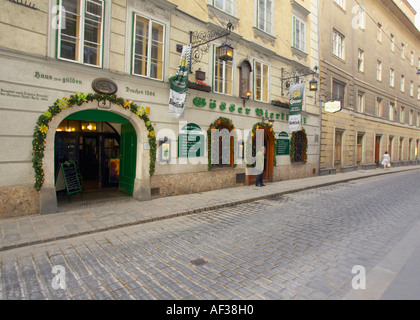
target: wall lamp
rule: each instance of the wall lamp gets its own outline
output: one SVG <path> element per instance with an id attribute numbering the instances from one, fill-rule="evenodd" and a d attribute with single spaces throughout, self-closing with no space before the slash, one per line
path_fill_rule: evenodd
<path id="1" fill-rule="evenodd" d="M 246 94 L 246 99 L 245 97 L 241 98 L 243 99 L 243 106 L 245 107 L 246 102 L 249 100 L 252 93 L 249 91 L 247 91 Z"/>
<path id="2" fill-rule="evenodd" d="M 308 72 L 304 72 L 299 70 L 295 70 L 290 73 L 286 72 L 282 67 L 281 72 L 281 93 L 283 96 L 283 89 L 284 85 L 287 89 L 291 86 L 290 80 L 293 79 L 295 83 L 299 83 L 301 77 L 305 77 L 311 74 L 313 77 L 311 81 L 310 79 L 309 86 L 310 91 L 317 91 L 318 89 L 318 83 L 316 79 L 315 78 L 315 74 L 317 74 L 318 67 L 316 65 L 313 70 L 315 71 Z"/>
<path id="3" fill-rule="evenodd" d="M 262 122 L 263 122 L 267 121 L 270 126 L 273 126 L 274 122 L 275 121 L 273 117 L 268 117 L 262 116 Z"/>

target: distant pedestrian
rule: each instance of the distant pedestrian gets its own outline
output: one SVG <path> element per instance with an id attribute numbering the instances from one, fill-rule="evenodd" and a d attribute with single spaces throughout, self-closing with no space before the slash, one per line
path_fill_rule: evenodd
<path id="1" fill-rule="evenodd" d="M 256 157 L 256 164 L 255 168 L 257 172 L 256 185 L 257 186 L 265 186 L 263 183 L 263 179 L 264 161 L 265 147 L 261 147 L 261 149 L 257 152 Z"/>
<path id="2" fill-rule="evenodd" d="M 391 167 L 390 158 L 390 157 L 387 151 L 386 150 L 384 156 L 383 154 L 383 159 L 381 164 L 383 165 L 384 169 L 389 168 Z"/>

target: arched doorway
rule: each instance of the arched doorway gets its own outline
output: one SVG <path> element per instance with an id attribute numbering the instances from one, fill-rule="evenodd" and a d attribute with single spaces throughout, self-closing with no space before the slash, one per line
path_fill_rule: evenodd
<path id="1" fill-rule="evenodd" d="M 92 200 L 107 199 L 114 199 L 124 194 L 133 195 L 136 164 L 137 135 L 129 120 L 114 113 L 101 110 L 84 110 L 72 114 L 60 123 L 56 131 L 55 144 L 55 174 L 56 188 L 59 206 L 67 203 L 64 180 L 58 175 L 62 174 L 61 165 L 67 161 L 74 161 L 77 165 L 81 180 L 83 198 Z M 76 201 L 80 198 L 75 197 Z"/>
<path id="2" fill-rule="evenodd" d="M 258 126 L 257 124 L 256 130 L 260 129 L 265 131 L 263 135 L 259 135 L 254 133 L 252 137 L 252 156 L 255 157 L 257 150 L 257 145 L 265 146 L 263 179 L 264 183 L 273 181 L 275 149 L 274 144 L 274 137 L 270 130 L 271 127 L 263 126 Z M 256 179 L 256 175 L 248 175 L 248 185 L 255 184 Z M 261 139 L 258 144 L 257 139 Z M 253 167 L 255 166 L 255 162 L 252 166 Z"/>
<path id="3" fill-rule="evenodd" d="M 45 141 L 45 148 L 43 162 L 44 180 L 44 184 L 40 192 L 40 202 L 41 214 L 57 212 L 58 207 L 57 202 L 55 186 L 55 142 L 57 130 L 62 122 L 69 119 L 79 121 L 83 120 L 76 120 L 77 116 L 82 115 L 82 119 L 88 121 L 90 118 L 85 114 L 76 114 L 81 111 L 85 112 L 89 111 L 95 118 L 95 120 L 100 120 L 100 117 L 105 115 L 114 117 L 118 116 L 125 121 L 120 127 L 126 126 L 131 128 L 130 133 L 131 136 L 129 144 L 136 148 L 129 148 L 132 153 L 132 160 L 129 161 L 132 178 L 131 191 L 127 191 L 137 200 L 148 200 L 151 198 L 150 189 L 150 150 L 144 147 L 144 142 L 148 142 L 148 130 L 144 121 L 138 115 L 127 109 L 111 103 L 109 109 L 105 110 L 98 110 L 98 101 L 87 101 L 63 110 L 52 118 L 48 125 L 49 128 L 46 134 Z"/>

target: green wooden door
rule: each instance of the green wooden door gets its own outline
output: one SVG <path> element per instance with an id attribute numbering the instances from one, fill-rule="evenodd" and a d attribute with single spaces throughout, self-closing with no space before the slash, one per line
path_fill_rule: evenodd
<path id="1" fill-rule="evenodd" d="M 119 186 L 120 190 L 131 195 L 133 194 L 135 174 L 136 172 L 136 164 L 137 142 L 136 132 L 131 124 L 123 124 L 121 127 L 120 152 L 121 156 L 120 165 L 120 171 Z"/>

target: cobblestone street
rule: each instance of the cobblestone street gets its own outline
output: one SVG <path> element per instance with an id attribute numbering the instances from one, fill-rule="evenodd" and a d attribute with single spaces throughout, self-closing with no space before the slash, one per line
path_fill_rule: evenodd
<path id="1" fill-rule="evenodd" d="M 369 273 L 405 235 L 420 218 L 420 171 L 416 170 L 353 181 L 214 210 L 47 243 L 0 252 L 0 299 L 186 299 L 343 299 L 352 288 L 352 266 L 360 265 L 366 268 L 369 287 Z"/>

